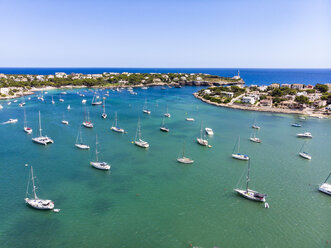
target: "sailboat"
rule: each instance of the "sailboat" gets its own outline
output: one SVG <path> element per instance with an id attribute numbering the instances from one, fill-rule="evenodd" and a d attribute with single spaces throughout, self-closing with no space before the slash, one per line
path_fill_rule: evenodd
<path id="1" fill-rule="evenodd" d="M 83 143 L 82 136 L 81 127 L 80 127 L 78 132 L 75 144 L 76 147 L 80 149 L 90 149 L 90 146 Z"/>
<path id="2" fill-rule="evenodd" d="M 240 137 L 238 137 L 238 141 L 234 148 L 233 152 L 232 157 L 239 160 L 249 160 L 249 159 L 248 155 L 243 154 L 239 153 L 240 147 Z M 234 153 L 236 146 L 237 145 L 238 145 L 237 147 L 238 149 L 237 148 L 237 153 Z"/>
<path id="3" fill-rule="evenodd" d="M 267 196 L 266 194 L 260 193 L 256 191 L 249 189 L 250 173 L 250 160 L 248 163 L 248 167 L 246 179 L 246 189 L 239 189 L 237 188 L 233 190 L 237 192 L 237 193 L 247 199 L 255 201 L 264 202 L 267 200 L 265 199 Z"/>
<path id="4" fill-rule="evenodd" d="M 86 104 L 86 101 L 88 100 L 84 99 L 82 100 L 82 104 Z"/>
<path id="5" fill-rule="evenodd" d="M 147 107 L 147 99 L 145 99 L 145 103 L 143 109 L 143 113 L 147 114 L 151 114 L 151 112 Z"/>
<path id="6" fill-rule="evenodd" d="M 160 127 L 160 130 L 164 132 L 168 132 L 171 130 L 168 128 L 166 128 L 164 122 L 165 122 L 165 118 L 163 116 L 162 121 L 162 123 Z"/>
<path id="7" fill-rule="evenodd" d="M 54 104 L 55 104 L 55 102 L 53 98 L 53 97 L 52 95 L 52 99 L 51 103 Z"/>
<path id="8" fill-rule="evenodd" d="M 103 112 L 101 116 L 104 120 L 105 119 L 107 118 L 107 115 L 105 111 L 105 100 L 103 100 Z"/>
<path id="9" fill-rule="evenodd" d="M 299 156 L 301 156 L 301 157 L 306 159 L 311 160 L 312 157 L 306 152 L 304 151 L 304 147 L 306 143 L 307 142 L 304 142 L 299 152 Z"/>
<path id="10" fill-rule="evenodd" d="M 100 101 L 99 96 L 95 95 L 94 94 L 92 101 L 92 105 L 101 105 L 102 103 L 102 101 Z"/>
<path id="11" fill-rule="evenodd" d="M 253 123 L 252 128 L 256 129 L 260 129 L 260 126 L 256 125 L 256 118 L 254 121 L 254 125 Z"/>
<path id="12" fill-rule="evenodd" d="M 70 110 L 71 108 L 70 103 L 67 107 L 67 110 Z"/>
<path id="13" fill-rule="evenodd" d="M 63 112 L 62 124 L 68 125 L 69 123 L 66 119 L 65 121 L 64 114 Z"/>
<path id="14" fill-rule="evenodd" d="M 24 107 L 24 130 L 27 134 L 31 134 L 32 132 L 32 128 L 31 128 L 27 126 L 26 115 L 26 111 Z"/>
<path id="15" fill-rule="evenodd" d="M 32 138 L 32 141 L 39 144 L 46 145 L 50 143 L 54 143 L 54 141 L 50 138 L 46 136 L 42 136 L 41 119 L 40 114 L 40 110 L 39 113 L 39 137 Z"/>
<path id="16" fill-rule="evenodd" d="M 33 172 L 33 168 L 31 165 L 31 173 L 30 171 L 31 178 L 29 175 L 29 180 L 27 185 L 26 196 L 28 196 L 24 199 L 27 205 L 31 206 L 33 208 L 40 210 L 50 210 L 54 209 L 54 202 L 51 200 L 49 200 L 39 199 L 36 193 L 37 186 L 36 188 L 35 183 L 34 179 L 35 179 Z M 32 182 L 32 187 L 33 197 L 29 198 L 29 189 L 30 179 Z"/>
<path id="17" fill-rule="evenodd" d="M 63 100 L 60 96 L 59 100 L 60 102 L 64 102 L 64 98 Z"/>
<path id="18" fill-rule="evenodd" d="M 82 124 L 84 127 L 89 128 L 93 128 L 93 123 L 90 122 L 89 114 L 89 110 L 87 113 L 87 120 L 86 117 L 86 113 L 85 116 L 85 120 Z"/>
<path id="19" fill-rule="evenodd" d="M 203 136 L 202 122 L 201 122 L 200 137 L 201 138 L 197 138 L 198 145 L 199 144 L 203 146 L 208 146 L 208 141 L 205 136 L 205 133 Z"/>
<path id="20" fill-rule="evenodd" d="M 149 143 L 143 140 L 141 134 L 140 119 L 138 119 L 138 121 L 136 133 L 134 144 L 138 146 L 143 148 L 147 148 L 149 147 Z"/>
<path id="21" fill-rule="evenodd" d="M 106 162 L 99 162 L 98 157 L 98 153 L 99 153 L 97 149 L 98 142 L 97 139 L 97 134 L 96 136 L 96 161 L 92 161 L 91 160 L 90 165 L 97 169 L 104 170 L 110 170 L 110 165 Z"/>
<path id="22" fill-rule="evenodd" d="M 125 132 L 124 129 L 118 127 L 117 118 L 117 112 L 115 112 L 115 118 L 113 126 L 110 128 L 111 130 L 116 132 L 123 133 Z"/>
<path id="23" fill-rule="evenodd" d="M 183 144 L 182 156 L 180 158 L 178 155 L 177 161 L 181 163 L 187 164 L 191 164 L 194 163 L 194 160 L 193 160 L 189 158 L 185 157 L 185 141 Z"/>
<path id="24" fill-rule="evenodd" d="M 168 106 L 167 104 L 166 113 L 164 115 L 165 117 L 170 118 L 171 116 L 171 115 L 168 111 Z"/>
<path id="25" fill-rule="evenodd" d="M 330 173 L 324 182 L 319 188 L 319 192 L 320 191 L 329 195 L 331 195 L 331 185 L 327 183 L 327 182 L 331 175 L 331 173 Z"/>
<path id="26" fill-rule="evenodd" d="M 253 133 L 250 138 L 250 141 L 257 143 L 261 143 L 261 139 L 257 137 L 256 136 L 256 132 L 253 132 Z"/>

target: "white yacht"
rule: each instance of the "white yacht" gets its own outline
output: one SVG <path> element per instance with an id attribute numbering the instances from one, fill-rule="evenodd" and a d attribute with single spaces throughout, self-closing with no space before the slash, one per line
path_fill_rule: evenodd
<path id="1" fill-rule="evenodd" d="M 188 117 L 187 116 L 186 121 L 195 121 L 195 119 L 190 117 Z"/>
<path id="2" fill-rule="evenodd" d="M 331 172 L 324 182 L 319 188 L 319 192 L 320 191 L 329 195 L 331 195 L 331 185 L 327 183 L 327 182 L 331 175 Z"/>
<path id="3" fill-rule="evenodd" d="M 141 135 L 140 120 L 139 118 L 138 121 L 136 133 L 134 144 L 140 147 L 145 148 L 149 148 L 149 143 L 143 140 Z"/>
<path id="4" fill-rule="evenodd" d="M 34 180 L 35 178 L 33 172 L 33 168 L 31 165 L 31 171 L 29 177 L 28 186 L 27 184 L 26 198 L 24 199 L 27 205 L 31 206 L 33 208 L 40 210 L 50 210 L 54 209 L 54 202 L 51 200 L 46 200 L 38 198 L 38 197 L 36 193 L 37 186 L 36 188 Z M 32 190 L 33 194 L 31 198 L 29 198 L 29 193 L 30 183 L 30 179 L 32 182 Z"/>
<path id="5" fill-rule="evenodd" d="M 28 127 L 27 125 L 26 116 L 26 112 L 24 107 L 24 130 L 27 134 L 31 134 L 32 132 L 32 128 Z"/>
<path id="6" fill-rule="evenodd" d="M 99 153 L 97 149 L 98 142 L 97 139 L 97 134 L 96 136 L 96 159 L 95 161 L 91 161 L 90 164 L 92 166 L 97 169 L 102 170 L 110 170 L 111 167 L 110 166 L 107 162 L 100 162 L 98 159 L 98 153 Z"/>
<path id="7" fill-rule="evenodd" d="M 149 89 L 147 88 L 149 87 L 143 87 L 140 89 L 145 90 Z"/>
<path id="8" fill-rule="evenodd" d="M 235 188 L 234 191 L 236 191 L 238 194 L 247 199 L 260 202 L 265 202 L 266 200 L 267 195 L 265 194 L 260 193 L 256 191 L 249 189 L 250 173 L 249 175 L 250 169 L 250 160 L 248 163 L 248 167 L 246 179 L 246 189 L 241 189 Z"/>
<path id="9" fill-rule="evenodd" d="M 261 139 L 257 137 L 256 138 L 256 133 L 253 133 L 250 138 L 250 141 L 257 143 L 261 143 Z"/>
<path id="10" fill-rule="evenodd" d="M 9 119 L 8 121 L 1 123 L 4 124 L 11 124 L 19 122 L 18 121 L 18 119 Z"/>
<path id="11" fill-rule="evenodd" d="M 171 130 L 169 128 L 165 127 L 164 121 L 165 123 L 164 116 L 162 119 L 161 127 L 160 125 L 160 130 L 164 132 L 168 132 Z"/>
<path id="12" fill-rule="evenodd" d="M 207 135 L 211 136 L 215 134 L 214 133 L 212 129 L 207 127 L 206 126 L 205 131 L 207 134 Z"/>
<path id="13" fill-rule="evenodd" d="M 70 103 L 67 107 L 67 110 L 70 110 L 71 108 Z"/>
<path id="14" fill-rule="evenodd" d="M 82 102 L 82 104 L 86 104 L 87 100 L 85 99 L 83 99 Z"/>
<path id="15" fill-rule="evenodd" d="M 85 120 L 82 124 L 84 127 L 89 128 L 93 128 L 93 123 L 91 123 L 89 116 L 89 110 L 87 113 L 87 120 L 86 118 L 86 114 L 85 116 Z"/>
<path id="16" fill-rule="evenodd" d="M 64 91 L 65 92 L 61 92 L 61 94 L 66 95 L 68 93 Z"/>
<path id="17" fill-rule="evenodd" d="M 53 98 L 53 97 L 52 95 L 52 99 L 51 103 L 54 104 L 55 104 L 55 102 Z"/>
<path id="18" fill-rule="evenodd" d="M 118 127 L 117 118 L 117 112 L 115 112 L 115 118 L 113 126 L 110 128 L 112 131 L 120 133 L 124 133 L 125 132 L 124 129 Z"/>
<path id="19" fill-rule="evenodd" d="M 147 107 L 147 101 L 145 98 L 145 103 L 143 109 L 143 113 L 147 114 L 151 114 L 151 112 Z"/>
<path id="20" fill-rule="evenodd" d="M 208 146 L 208 141 L 205 136 L 204 134 L 203 136 L 202 122 L 201 122 L 200 137 L 201 138 L 196 138 L 196 139 L 198 143 L 199 144 L 203 146 Z"/>
<path id="21" fill-rule="evenodd" d="M 304 132 L 306 133 L 301 133 L 297 134 L 297 137 L 302 138 L 313 138 L 312 134 L 309 132 Z"/>
<path id="22" fill-rule="evenodd" d="M 304 149 L 306 142 L 304 142 L 299 152 L 299 156 L 301 156 L 301 157 L 306 159 L 311 160 L 312 156 L 311 158 L 311 154 L 310 156 L 306 151 L 303 151 L 306 149 Z"/>
<path id="23" fill-rule="evenodd" d="M 54 141 L 50 138 L 46 136 L 42 136 L 41 120 L 40 115 L 40 110 L 39 113 L 39 137 L 32 138 L 32 141 L 39 144 L 46 145 L 50 143 L 54 143 Z"/>
<path id="24" fill-rule="evenodd" d="M 238 137 L 238 139 L 237 143 L 234 148 L 233 155 L 232 153 L 232 158 L 234 158 L 240 160 L 245 160 L 245 161 L 249 160 L 249 156 L 244 154 L 242 154 L 239 152 L 240 148 L 240 137 Z M 237 153 L 234 153 L 236 146 L 237 144 Z"/>
<path id="25" fill-rule="evenodd" d="M 171 116 L 171 115 L 168 110 L 168 106 L 167 104 L 166 113 L 164 115 L 165 117 L 170 118 Z"/>
<path id="26" fill-rule="evenodd" d="M 182 157 L 178 156 L 177 161 L 184 164 L 190 164 L 194 163 L 194 160 L 193 160 L 189 158 L 185 157 L 185 141 L 183 145 L 182 156 L 180 156 Z"/>
<path id="27" fill-rule="evenodd" d="M 90 146 L 83 143 L 81 130 L 81 126 L 79 129 L 79 130 L 76 140 L 75 145 L 77 148 L 86 150 L 91 148 L 90 147 Z"/>

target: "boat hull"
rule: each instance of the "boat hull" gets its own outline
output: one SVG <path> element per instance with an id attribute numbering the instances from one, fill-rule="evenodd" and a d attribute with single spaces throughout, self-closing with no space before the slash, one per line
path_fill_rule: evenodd
<path id="1" fill-rule="evenodd" d="M 85 150 L 90 149 L 90 146 L 83 144 L 75 144 L 75 145 L 77 148 Z"/>
<path id="2" fill-rule="evenodd" d="M 90 162 L 90 165 L 95 168 L 101 170 L 110 170 L 110 165 L 105 162 Z"/>
<path id="3" fill-rule="evenodd" d="M 203 146 L 208 146 L 208 141 L 203 139 L 197 138 L 197 143 Z"/>
<path id="4" fill-rule="evenodd" d="M 54 202 L 50 200 L 34 199 L 25 198 L 25 201 L 27 205 L 33 208 L 40 210 L 50 210 L 54 209 Z"/>
<path id="5" fill-rule="evenodd" d="M 48 137 L 35 137 L 37 138 L 32 138 L 32 141 L 38 144 L 45 145 L 51 144 L 55 142 L 54 141 Z"/>
<path id="6" fill-rule="evenodd" d="M 327 183 L 322 184 L 319 188 L 319 191 L 329 195 L 331 195 L 331 185 Z"/>
<path id="7" fill-rule="evenodd" d="M 27 127 L 25 127 L 24 130 L 27 134 L 31 134 L 32 133 L 32 129 Z"/>
<path id="8" fill-rule="evenodd" d="M 144 148 L 149 148 L 149 144 L 147 142 L 143 141 L 135 141 L 134 144 L 139 147 Z"/>
<path id="9" fill-rule="evenodd" d="M 259 192 L 257 192 L 252 190 L 247 190 L 249 191 L 238 189 L 234 189 L 234 191 L 235 191 L 241 196 L 247 199 L 254 201 L 261 202 L 266 202 L 265 197 L 258 197 L 254 196 L 254 195 Z"/>
<path id="10" fill-rule="evenodd" d="M 178 158 L 177 161 L 180 163 L 186 164 L 190 164 L 194 163 L 194 160 L 188 159 L 190 158 L 183 157 L 182 158 Z"/>
<path id="11" fill-rule="evenodd" d="M 248 161 L 249 159 L 250 158 L 246 155 L 240 154 L 232 154 L 232 158 L 240 160 Z"/>
<path id="12" fill-rule="evenodd" d="M 301 156 L 303 158 L 310 160 L 311 160 L 311 156 L 305 153 L 301 152 L 300 151 L 299 156 Z"/>
<path id="13" fill-rule="evenodd" d="M 170 130 L 169 129 L 164 127 L 160 127 L 160 130 L 164 132 L 169 132 Z"/>
<path id="14" fill-rule="evenodd" d="M 115 127 L 111 127 L 110 129 L 115 132 L 122 133 L 126 132 L 124 130 L 124 129 L 119 128 Z"/>

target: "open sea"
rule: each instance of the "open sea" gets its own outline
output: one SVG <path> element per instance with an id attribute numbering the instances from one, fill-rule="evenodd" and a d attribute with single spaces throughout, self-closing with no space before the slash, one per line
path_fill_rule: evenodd
<path id="1" fill-rule="evenodd" d="M 297 83 L 310 84 L 314 85 L 317 83 L 331 83 L 331 69 L 255 69 L 239 68 L 240 75 L 244 80 L 247 85 L 268 85 L 272 83 L 290 83 L 288 84 Z M 64 72 L 68 74 L 72 73 L 95 74 L 106 72 L 116 72 L 123 73 L 121 72 L 140 73 L 204 73 L 227 77 L 232 77 L 238 73 L 238 69 L 230 68 L 86 68 L 82 67 L 76 68 L 21 68 L 17 68 L 13 67 L 9 68 L 0 68 L 0 73 L 11 74 L 37 74 L 42 75 L 55 74 L 55 72 Z"/>
<path id="2" fill-rule="evenodd" d="M 331 197 L 318 191 L 318 185 L 324 182 L 331 170 L 331 120 L 310 118 L 303 120 L 294 115 L 263 113 L 222 108 L 206 104 L 193 97 L 192 93 L 202 88 L 196 87 L 171 88 L 164 90 L 157 86 L 146 90 L 134 89 L 139 95 L 131 95 L 126 91 L 110 93 L 106 100 L 107 119 L 101 119 L 102 106 L 91 106 L 93 92 L 83 89 L 67 90 L 68 94 L 61 95 L 59 90 L 50 91 L 44 95 L 44 103 L 37 99 L 37 94 L 26 100 L 25 106 L 28 124 L 33 130 L 33 135 L 27 135 L 23 130 L 23 108 L 17 106 L 22 100 L 7 106 L 6 101 L 0 101 L 4 107 L 0 112 L 0 123 L 12 118 L 18 118 L 18 123 L 0 125 L 0 248 L 106 247 L 123 248 L 139 247 L 144 248 L 188 248 L 239 247 L 254 248 L 303 247 L 312 248 L 331 247 Z M 244 186 L 248 162 L 231 159 L 231 154 L 240 135 L 240 151 L 251 156 L 251 175 L 250 188 L 268 194 L 269 209 L 264 208 L 264 204 L 247 200 L 237 195 L 232 188 Z M 61 212 L 39 211 L 28 207 L 24 201 L 30 166 L 34 168 L 40 198 L 52 199 Z M 269 71 L 269 82 L 330 82 L 330 70 L 324 70 L 315 77 L 316 70 L 306 71 L 297 76 L 291 71 L 287 72 L 288 78 L 282 72 L 278 73 Z M 92 147 L 88 152 L 74 147 L 76 137 L 86 111 L 90 112 L 93 129 L 82 128 L 83 139 Z M 91 167 L 88 163 L 95 158 L 95 137 L 97 133 L 101 159 L 110 163 L 112 167 L 110 172 L 100 171 Z M 54 139 L 54 144 L 43 146 L 33 143 L 31 139 L 38 134 L 38 110 L 41 114 L 43 133 Z M 208 138 L 211 148 L 199 146 L 195 140 L 200 134 L 201 122 L 214 130 L 215 135 Z M 314 138 L 306 141 L 305 149 L 312 155 L 312 160 L 305 160 L 298 155 L 304 140 L 296 137 L 297 133 L 310 131 Z M 241 76 L 250 83 L 267 83 L 261 72 L 241 69 Z M 150 143 L 150 148 L 145 150 L 132 144 L 135 136 L 138 118 L 140 119 L 143 138 Z M 184 141 L 186 145 L 186 155 L 196 161 L 191 165 L 179 164 L 176 160 Z M 262 139 L 262 144 L 249 142 L 254 120 L 261 128 L 256 135 Z M 20 69 L 15 73 L 22 73 L 47 74 L 65 70 L 37 69 Z M 127 130 L 126 134 L 113 133 L 110 129 L 117 111 L 119 126 Z M 164 133 L 158 130 L 167 106 L 172 116 L 164 121 L 170 132 Z M 148 115 L 142 113 L 145 98 L 152 113 Z M 86 95 L 87 102 L 84 106 L 78 91 Z M 292 122 L 301 122 L 302 128 L 291 127 Z M 210 69 L 210 74 L 228 75 L 217 69 L 215 73 Z M 69 125 L 63 125 L 61 121 L 63 116 L 69 121 Z M 186 122 L 185 117 L 195 117 L 195 122 Z M 99 69 L 89 73 L 97 73 L 105 70 Z M 226 72 L 232 75 L 237 71 L 233 70 Z M 55 105 L 50 104 L 53 95 Z M 66 110 L 69 103 L 72 110 Z M 107 91 L 100 90 L 101 96 Z M 59 102 L 60 95 L 65 101 Z M 254 72 L 261 76 L 253 77 Z"/>

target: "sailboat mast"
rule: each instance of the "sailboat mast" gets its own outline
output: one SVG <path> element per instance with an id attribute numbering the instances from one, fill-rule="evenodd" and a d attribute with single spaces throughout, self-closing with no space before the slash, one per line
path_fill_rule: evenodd
<path id="1" fill-rule="evenodd" d="M 185 153 L 185 141 L 183 144 L 183 151 L 182 156 L 184 159 Z"/>
<path id="2" fill-rule="evenodd" d="M 98 163 L 98 157 L 97 144 L 98 144 L 97 139 L 97 134 L 96 136 L 96 160 Z"/>
<path id="3" fill-rule="evenodd" d="M 41 123 L 40 110 L 39 112 L 39 126 L 40 138 L 42 135 Z"/>
<path id="4" fill-rule="evenodd" d="M 248 162 L 248 168 L 246 180 L 246 192 L 248 192 L 248 188 L 250 179 L 249 175 L 250 177 L 249 172 L 250 174 L 250 159 Z"/>
<path id="5" fill-rule="evenodd" d="M 24 129 L 26 126 L 26 111 L 24 107 Z"/>
<path id="6" fill-rule="evenodd" d="M 115 127 L 117 127 L 117 112 L 115 112 Z"/>
<path id="7" fill-rule="evenodd" d="M 238 149 L 237 153 L 239 154 L 240 148 L 240 135 L 238 138 Z"/>
<path id="8" fill-rule="evenodd" d="M 105 100 L 103 100 L 103 113 L 105 113 Z"/>
<path id="9" fill-rule="evenodd" d="M 326 179 L 324 183 L 326 183 L 330 177 L 331 176 L 331 172 L 328 177 Z"/>
<path id="10" fill-rule="evenodd" d="M 31 172 L 32 180 L 33 188 L 34 198 L 37 199 L 38 199 L 36 193 L 36 189 L 34 179 L 33 168 L 31 165 Z"/>

